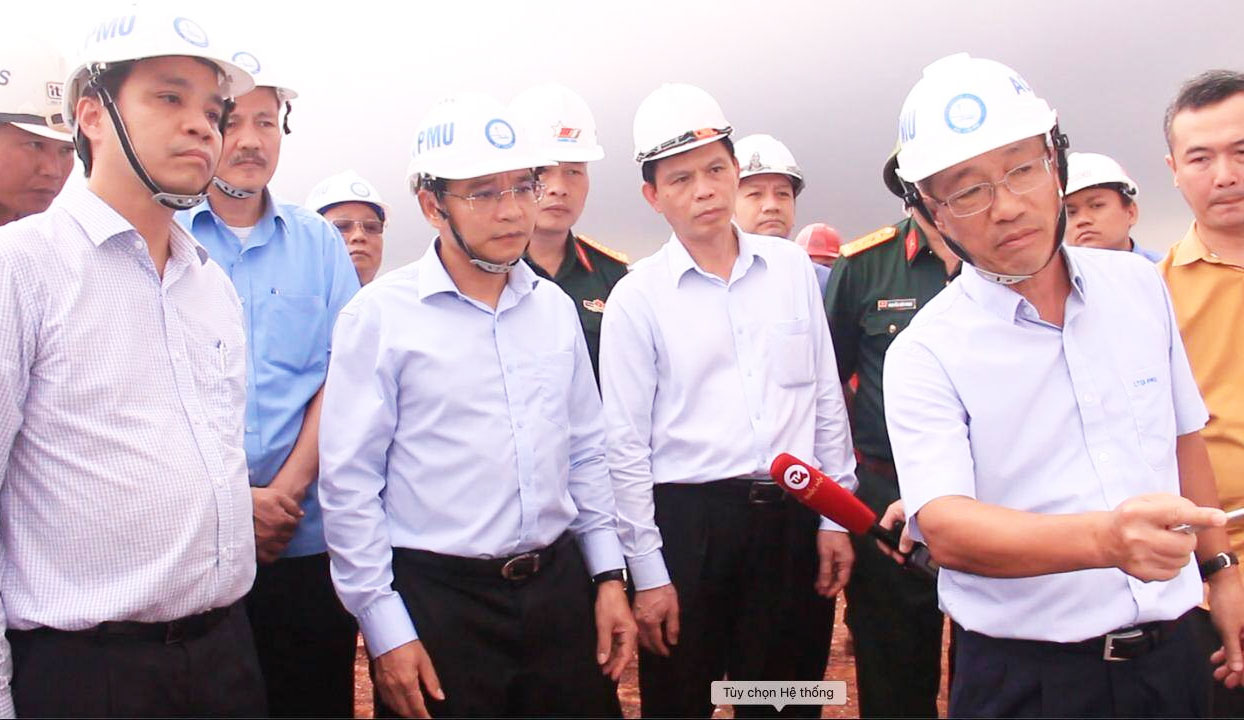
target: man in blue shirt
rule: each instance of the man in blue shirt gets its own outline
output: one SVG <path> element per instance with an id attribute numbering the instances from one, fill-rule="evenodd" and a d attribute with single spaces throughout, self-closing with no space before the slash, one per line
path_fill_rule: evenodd
<path id="1" fill-rule="evenodd" d="M 420 125 L 408 178 L 425 217 L 439 234 L 421 259 L 370 284 L 343 310 L 333 336 L 337 351 L 327 380 L 321 443 L 321 489 L 334 581 L 345 606 L 357 617 L 369 652 L 382 705 L 378 710 L 408 716 L 621 716 L 614 683 L 635 651 L 636 629 L 626 598 L 613 495 L 605 455 L 601 405 L 581 327 L 571 298 L 520 260 L 533 234 L 541 191 L 533 169 L 548 164 L 498 101 L 468 94 L 438 103 Z"/>
<path id="2" fill-rule="evenodd" d="M 360 289 L 357 275 L 338 233 L 322 217 L 296 205 L 277 202 L 266 188 L 277 167 L 282 137 L 281 116 L 296 93 L 279 85 L 253 62 L 258 87 L 240 97 L 225 129 L 224 149 L 208 202 L 178 217 L 230 277 L 241 300 L 247 328 L 247 403 L 245 419 L 245 447 L 252 493 L 259 572 L 247 602 L 266 685 L 270 710 L 274 716 L 350 717 L 353 713 L 353 666 L 357 629 L 332 590 L 315 481 L 318 473 L 318 430 L 322 389 L 328 363 L 332 325 L 339 309 Z"/>

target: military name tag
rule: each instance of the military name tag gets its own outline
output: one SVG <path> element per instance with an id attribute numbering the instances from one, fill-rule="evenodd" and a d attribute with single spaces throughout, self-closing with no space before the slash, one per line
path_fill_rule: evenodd
<path id="1" fill-rule="evenodd" d="M 603 313 L 605 308 L 605 303 L 602 299 L 586 300 L 586 299 L 582 301 L 584 308 L 592 312 Z"/>
<path id="2" fill-rule="evenodd" d="M 907 299 L 883 299 L 877 301 L 877 310 L 915 310 L 917 302 L 913 297 Z"/>

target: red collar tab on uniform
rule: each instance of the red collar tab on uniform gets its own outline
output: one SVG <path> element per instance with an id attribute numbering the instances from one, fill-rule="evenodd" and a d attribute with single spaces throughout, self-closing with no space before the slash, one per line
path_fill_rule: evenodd
<path id="1" fill-rule="evenodd" d="M 910 263 L 916 255 L 919 249 L 919 241 L 918 232 L 914 226 L 909 229 L 904 239 L 906 256 L 906 260 Z"/>
<path id="2" fill-rule="evenodd" d="M 573 243 L 578 259 L 588 272 L 594 272 L 594 268 L 582 244 L 576 240 Z"/>

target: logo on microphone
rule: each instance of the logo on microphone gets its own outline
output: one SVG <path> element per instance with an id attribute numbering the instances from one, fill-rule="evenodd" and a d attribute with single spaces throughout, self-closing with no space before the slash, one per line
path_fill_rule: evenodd
<path id="1" fill-rule="evenodd" d="M 787 468 L 784 474 L 784 483 L 792 490 L 801 490 L 808 486 L 811 478 L 810 472 L 805 466 L 794 464 Z"/>

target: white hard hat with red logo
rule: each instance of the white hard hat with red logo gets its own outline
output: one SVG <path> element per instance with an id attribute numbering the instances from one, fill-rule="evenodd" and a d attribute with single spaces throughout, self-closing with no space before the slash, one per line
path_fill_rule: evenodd
<path id="1" fill-rule="evenodd" d="M 717 101 L 706 91 L 698 87 L 681 83 L 667 83 L 655 90 L 642 101 L 635 115 L 633 129 L 636 161 L 641 164 L 691 150 L 729 136 L 732 129 Z"/>
<path id="2" fill-rule="evenodd" d="M 517 119 L 536 133 L 536 141 L 542 144 L 550 158 L 559 162 L 588 162 L 602 159 L 605 154 L 597 139 L 597 131 L 594 117 L 585 101 L 570 89 L 557 83 L 546 83 L 532 87 L 516 96 L 510 103 L 509 110 Z"/>
<path id="3" fill-rule="evenodd" d="M 768 134 L 752 134 L 738 140 L 735 144 L 735 155 L 740 167 L 740 179 L 762 174 L 782 174 L 790 178 L 795 196 L 800 193 L 804 185 L 804 176 L 792 153 L 785 144 Z"/>
<path id="4" fill-rule="evenodd" d="M 13 26 L 4 28 L 0 43 L 0 123 L 7 123 L 43 137 L 64 142 L 73 140 L 63 120 L 62 91 L 65 74 L 64 60 L 61 54 L 49 44 L 41 43 L 30 37 L 28 32 L 16 33 Z"/>

